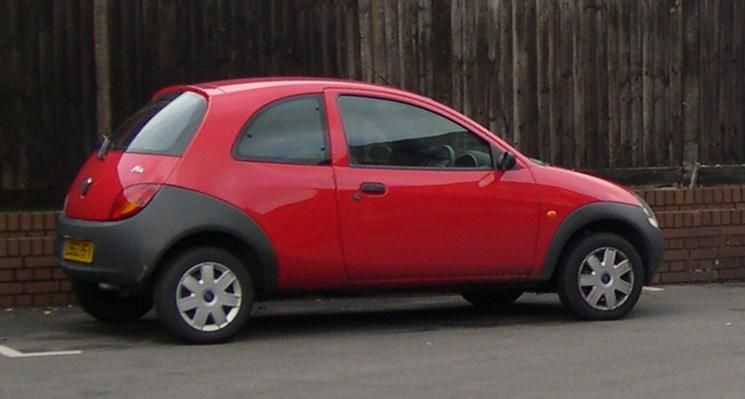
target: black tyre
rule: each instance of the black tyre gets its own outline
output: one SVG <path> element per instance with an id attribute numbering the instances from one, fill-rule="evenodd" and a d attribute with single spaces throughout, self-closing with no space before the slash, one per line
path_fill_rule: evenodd
<path id="1" fill-rule="evenodd" d="M 557 281 L 557 290 L 563 305 L 572 311 L 580 318 L 588 320 L 611 320 L 621 318 L 628 314 L 638 301 L 644 283 L 644 271 L 641 259 L 636 249 L 627 241 L 618 235 L 607 233 L 597 233 L 585 237 L 576 242 L 563 260 Z"/>
<path id="2" fill-rule="evenodd" d="M 461 293 L 462 297 L 475 306 L 484 309 L 499 309 L 508 306 L 517 300 L 522 295 L 523 291 L 519 289 L 505 288 L 499 288 L 495 289 L 480 289 L 465 291 Z"/>
<path id="3" fill-rule="evenodd" d="M 121 292 L 113 290 L 103 290 L 99 288 L 97 284 L 81 281 L 72 281 L 72 288 L 77 301 L 83 310 L 100 321 L 107 322 L 124 322 L 137 320 L 146 314 L 153 306 L 153 302 L 151 296 L 135 295 L 130 295 L 124 296 Z"/>
<path id="4" fill-rule="evenodd" d="M 254 295 L 252 281 L 250 275 L 240 260 L 229 252 L 219 248 L 206 246 L 188 249 L 171 258 L 164 267 L 156 282 L 154 296 L 159 319 L 165 328 L 182 340 L 192 343 L 218 343 L 228 339 L 238 332 L 250 316 Z"/>

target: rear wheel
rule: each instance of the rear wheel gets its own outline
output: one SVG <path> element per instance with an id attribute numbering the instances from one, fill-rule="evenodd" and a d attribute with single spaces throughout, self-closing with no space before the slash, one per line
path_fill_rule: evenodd
<path id="1" fill-rule="evenodd" d="M 240 260 L 230 253 L 222 249 L 213 247 L 196 247 L 180 253 L 170 260 L 157 280 L 154 295 L 159 318 L 164 327 L 181 339 L 194 343 L 216 343 L 229 339 L 244 325 L 250 315 L 253 301 L 253 289 L 251 277 Z"/>
<path id="2" fill-rule="evenodd" d="M 120 291 L 114 290 L 102 290 L 97 284 L 83 281 L 72 281 L 72 288 L 76 299 L 81 308 L 87 313 L 100 321 L 107 322 L 124 322 L 137 320 L 143 316 L 152 308 L 153 304 L 151 296 L 147 295 L 123 295 Z"/>
<path id="3" fill-rule="evenodd" d="M 617 235 L 608 233 L 599 233 L 585 237 L 575 244 L 565 259 L 558 276 L 557 289 L 562 303 L 582 319 L 593 320 L 609 320 L 622 318 L 629 313 L 639 299 L 644 280 L 644 272 L 641 259 L 636 250 L 629 242 Z"/>
<path id="4" fill-rule="evenodd" d="M 484 309 L 497 309 L 505 307 L 513 303 L 522 295 L 523 291 L 519 289 L 503 288 L 497 289 L 480 289 L 461 292 L 462 297 L 475 306 Z"/>

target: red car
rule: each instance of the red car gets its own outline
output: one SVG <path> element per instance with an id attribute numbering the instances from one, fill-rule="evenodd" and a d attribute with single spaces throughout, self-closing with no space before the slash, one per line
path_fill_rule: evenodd
<path id="1" fill-rule="evenodd" d="M 338 80 L 277 78 L 238 80 L 169 87 L 155 94 L 152 101 L 130 118 L 89 157 L 70 189 L 58 229 L 59 262 L 71 280 L 79 303 L 91 316 L 104 321 L 135 320 L 155 306 L 165 328 L 188 342 L 220 342 L 235 334 L 246 323 L 255 301 L 301 293 L 350 294 L 380 290 L 453 290 L 475 305 L 492 308 L 512 303 L 525 291 L 557 291 L 563 304 L 583 319 L 616 319 L 625 316 L 638 300 L 643 284 L 651 279 L 662 257 L 663 239 L 652 210 L 631 191 L 600 179 L 547 165 L 524 156 L 494 134 L 454 110 L 419 95 L 365 83 Z"/>

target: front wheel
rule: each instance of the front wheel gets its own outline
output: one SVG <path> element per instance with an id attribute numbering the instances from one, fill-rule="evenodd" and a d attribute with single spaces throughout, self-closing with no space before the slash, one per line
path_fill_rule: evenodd
<path id="1" fill-rule="evenodd" d="M 644 280 L 644 272 L 641 259 L 637 251 L 628 241 L 617 235 L 608 233 L 596 233 L 583 238 L 571 248 L 560 269 L 557 282 L 557 289 L 562 303 L 579 317 L 588 320 L 610 320 L 622 318 L 629 313 L 639 299 Z"/>
<path id="2" fill-rule="evenodd" d="M 225 341 L 234 335 L 245 323 L 250 315 L 253 301 L 253 289 L 251 277 L 240 260 L 230 253 L 222 249 L 213 247 L 197 247 L 182 252 L 171 259 L 157 280 L 154 293 L 156 307 L 159 318 L 164 327 L 178 337 L 190 343 L 215 343 Z"/>

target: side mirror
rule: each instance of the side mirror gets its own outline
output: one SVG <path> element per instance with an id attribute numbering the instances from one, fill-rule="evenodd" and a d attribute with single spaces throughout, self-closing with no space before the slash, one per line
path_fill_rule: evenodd
<path id="1" fill-rule="evenodd" d="M 516 157 L 511 153 L 505 150 L 499 157 L 496 163 L 496 169 L 504 171 L 510 170 L 514 168 L 516 163 Z"/>

